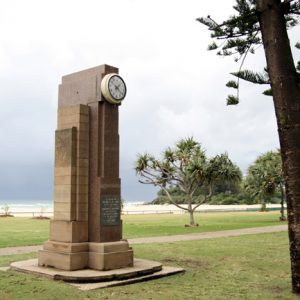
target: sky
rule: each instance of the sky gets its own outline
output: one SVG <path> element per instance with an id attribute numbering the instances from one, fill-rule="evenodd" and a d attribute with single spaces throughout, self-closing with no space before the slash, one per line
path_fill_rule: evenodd
<path id="1" fill-rule="evenodd" d="M 0 201 L 25 200 L 51 200 L 53 196 L 54 133 L 56 128 L 58 86 L 63 75 L 105 64 L 117 67 L 127 86 L 127 95 L 119 109 L 120 117 L 120 175 L 122 182 L 122 196 L 125 201 L 142 202 L 153 200 L 158 189 L 139 183 L 134 170 L 134 163 L 138 153 L 147 152 L 159 156 L 166 147 L 174 145 L 179 139 L 192 136 L 201 143 L 209 157 L 224 152 L 245 172 L 258 155 L 279 147 L 274 110 L 271 97 L 260 95 L 264 88 L 241 82 L 241 103 L 237 106 L 226 106 L 226 97 L 231 91 L 225 85 L 228 80 L 232 79 L 229 73 L 237 70 L 239 66 L 232 57 L 222 58 L 207 50 L 211 36 L 206 27 L 195 21 L 197 17 L 210 15 L 220 23 L 233 13 L 233 0 L 216 1 L 184 0 L 28 0 L 0 0 L 0 93 Z M 256 54 L 248 57 L 245 63 L 245 68 L 261 71 L 265 64 L 263 49 L 259 47 Z M 295 44 L 300 33 L 300 26 L 290 32 L 291 45 Z M 296 50 L 293 57 L 299 60 L 300 52 Z"/>

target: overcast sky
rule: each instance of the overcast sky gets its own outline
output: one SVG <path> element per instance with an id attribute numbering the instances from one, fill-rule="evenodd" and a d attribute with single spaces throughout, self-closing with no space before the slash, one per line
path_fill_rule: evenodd
<path id="1" fill-rule="evenodd" d="M 245 83 L 241 83 L 241 103 L 237 106 L 227 108 L 225 98 L 230 91 L 224 84 L 231 78 L 228 72 L 237 70 L 238 66 L 231 58 L 221 58 L 206 49 L 210 42 L 209 33 L 203 25 L 195 21 L 196 17 L 210 15 L 220 22 L 231 14 L 234 1 L 166 0 L 43 0 L 2 0 L 0 14 L 0 104 L 0 133 L 0 201 L 17 199 L 40 200 L 51 200 L 53 191 L 54 134 L 56 118 L 58 85 L 63 75 L 103 64 L 108 64 L 119 68 L 120 74 L 127 83 L 128 93 L 120 109 L 120 132 L 121 144 L 120 165 L 122 184 L 122 196 L 127 201 L 147 201 L 154 198 L 157 190 L 138 183 L 133 167 L 137 154 L 145 151 L 158 155 L 168 146 L 182 138 L 192 136 L 202 144 L 209 156 L 227 151 L 230 157 L 244 172 L 259 154 L 279 146 L 272 98 L 261 95 L 262 88 Z M 256 55 L 248 58 L 244 66 L 259 71 L 265 66 L 263 50 L 259 49 Z M 300 35 L 299 27 L 291 31 L 291 45 L 296 43 L 295 37 Z M 299 59 L 300 54 L 295 52 L 295 58 Z"/>

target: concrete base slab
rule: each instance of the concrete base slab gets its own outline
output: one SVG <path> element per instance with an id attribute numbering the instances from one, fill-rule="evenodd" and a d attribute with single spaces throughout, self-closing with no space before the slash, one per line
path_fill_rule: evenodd
<path id="1" fill-rule="evenodd" d="M 169 267 L 163 266 L 161 271 L 156 272 L 152 274 L 137 277 L 121 280 L 115 280 L 104 282 L 82 283 L 71 283 L 69 284 L 83 291 L 105 288 L 111 287 L 120 286 L 137 283 L 140 282 L 152 280 L 181 273 L 185 272 L 185 270 L 181 268 L 173 267 Z"/>
<path id="2" fill-rule="evenodd" d="M 112 286 L 128 284 L 158 278 L 185 271 L 180 268 L 163 267 L 160 263 L 152 261 L 140 259 L 134 259 L 134 266 L 125 268 L 106 271 L 100 271 L 91 269 L 87 269 L 72 271 L 66 271 L 53 268 L 38 266 L 38 259 L 30 259 L 30 260 L 15 262 L 10 265 L 11 269 L 22 272 L 44 276 L 56 280 L 61 280 L 72 283 L 75 286 L 84 290 L 102 288 Z"/>

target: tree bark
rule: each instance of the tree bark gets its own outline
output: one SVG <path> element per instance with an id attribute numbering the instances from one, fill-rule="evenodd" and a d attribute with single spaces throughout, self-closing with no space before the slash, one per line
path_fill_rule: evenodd
<path id="1" fill-rule="evenodd" d="M 257 9 L 259 16 L 259 20 L 265 52 L 271 83 L 279 136 L 283 164 L 284 176 L 286 184 L 286 199 L 288 211 L 288 226 L 290 245 L 291 266 L 292 276 L 292 289 L 294 293 L 300 293 L 300 93 L 299 78 L 295 68 L 288 37 L 280 0 L 257 0 Z"/>
<path id="2" fill-rule="evenodd" d="M 261 203 L 261 207 L 260 211 L 262 212 L 266 212 L 267 211 L 266 207 L 266 203 L 264 199 L 263 199 Z"/>
<path id="3" fill-rule="evenodd" d="M 195 225 L 194 216 L 194 212 L 192 206 L 192 200 L 190 196 L 189 198 L 188 209 L 190 216 L 190 225 L 193 226 Z"/>
<path id="4" fill-rule="evenodd" d="M 190 215 L 190 225 L 193 226 L 195 225 L 194 217 L 194 213 L 193 210 L 191 210 L 189 211 Z"/>
<path id="5" fill-rule="evenodd" d="M 284 212 L 284 206 L 285 194 L 284 189 L 282 185 L 280 185 L 281 199 L 280 205 L 281 203 L 280 216 L 281 214 L 280 219 L 282 221 L 286 221 L 286 218 Z"/>

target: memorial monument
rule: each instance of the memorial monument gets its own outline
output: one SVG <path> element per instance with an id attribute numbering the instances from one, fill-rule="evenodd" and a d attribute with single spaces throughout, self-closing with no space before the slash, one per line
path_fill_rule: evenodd
<path id="1" fill-rule="evenodd" d="M 119 107 L 126 95 L 126 84 L 118 74 L 118 68 L 106 65 L 102 65 L 97 67 L 64 76 L 59 87 L 58 112 L 57 129 L 55 135 L 54 204 L 54 217 L 50 224 L 50 240 L 44 243 L 43 248 L 38 255 L 38 266 L 49 266 L 59 269 L 72 271 L 87 268 L 98 270 L 109 270 L 133 266 L 133 252 L 127 241 L 122 239 L 121 202 L 121 185 L 119 175 L 119 152 L 118 113 Z"/>
<path id="2" fill-rule="evenodd" d="M 62 280 L 85 290 L 126 284 L 163 277 L 183 272 L 183 268 L 163 267 L 161 263 L 142 259 L 133 259 L 133 252 L 126 240 L 122 239 L 121 200 L 121 182 L 119 176 L 119 152 L 118 113 L 119 107 L 126 95 L 126 84 L 118 74 L 118 68 L 106 65 L 101 66 L 64 76 L 59 87 L 58 114 L 57 127 L 55 134 L 54 198 L 54 216 L 50 223 L 50 237 L 38 254 L 38 259 L 32 259 L 11 263 L 10 268 L 20 272 L 35 274 L 56 280 Z"/>

